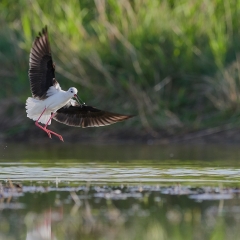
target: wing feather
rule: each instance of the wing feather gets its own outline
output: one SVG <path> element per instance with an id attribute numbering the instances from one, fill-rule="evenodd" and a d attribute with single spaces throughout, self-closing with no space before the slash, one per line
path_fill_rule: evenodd
<path id="1" fill-rule="evenodd" d="M 54 117 L 55 120 L 64 124 L 71 126 L 86 128 L 87 127 L 95 127 L 104 126 L 116 123 L 130 118 L 134 116 L 132 115 L 124 115 L 110 112 L 101 110 L 98 109 L 90 106 L 84 105 L 73 106 L 68 104 L 57 111 Z"/>
<path id="2" fill-rule="evenodd" d="M 51 86 L 55 86 L 59 83 L 55 80 L 55 68 L 52 59 L 50 45 L 48 38 L 48 36 L 47 27 L 46 27 L 42 29 L 42 32 L 40 32 L 38 38 L 37 36 L 30 51 L 29 66 L 29 77 L 32 95 L 35 98 L 41 99 L 45 99 L 46 98 L 46 94 L 48 90 Z"/>

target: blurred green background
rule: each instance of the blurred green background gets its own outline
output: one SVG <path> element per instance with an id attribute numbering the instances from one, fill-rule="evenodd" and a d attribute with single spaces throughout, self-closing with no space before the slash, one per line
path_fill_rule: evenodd
<path id="1" fill-rule="evenodd" d="M 71 86 L 78 88 L 80 97 L 89 105 L 115 112 L 138 115 L 134 119 L 100 130 L 88 130 L 87 134 L 96 134 L 100 131 L 111 132 L 115 131 L 119 136 L 128 135 L 140 136 L 144 133 L 154 136 L 162 132 L 169 134 L 182 133 L 221 126 L 230 125 L 235 128 L 239 126 L 240 108 L 240 57 L 238 53 L 240 49 L 240 0 L 116 0 L 71 0 L 67 1 L 59 0 L 52 1 L 38 0 L 0 0 L 0 79 L 1 84 L 0 93 L 0 139 L 28 136 L 37 131 L 32 121 L 26 118 L 24 106 L 26 99 L 30 94 L 30 90 L 28 78 L 28 59 L 31 46 L 34 39 L 44 26 L 48 25 L 53 58 L 56 64 L 56 77 L 63 89 L 67 89 Z M 67 132 L 70 127 L 58 126 Z"/>

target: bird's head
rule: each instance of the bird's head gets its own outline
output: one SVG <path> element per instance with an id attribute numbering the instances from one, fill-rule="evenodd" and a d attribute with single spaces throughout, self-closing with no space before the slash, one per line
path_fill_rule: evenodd
<path id="1" fill-rule="evenodd" d="M 78 92 L 78 91 L 75 87 L 71 87 L 71 89 L 70 87 L 68 91 L 72 98 L 73 97 L 76 99 L 79 104 L 80 104 L 79 98 L 77 94 Z"/>
<path id="2" fill-rule="evenodd" d="M 70 87 L 68 91 L 72 96 L 73 98 L 75 94 L 77 94 L 78 91 L 75 87 L 71 87 L 71 89 Z"/>

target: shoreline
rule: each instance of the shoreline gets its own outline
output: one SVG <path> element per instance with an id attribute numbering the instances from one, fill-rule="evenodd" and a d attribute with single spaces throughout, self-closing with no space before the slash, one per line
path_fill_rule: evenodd
<path id="1" fill-rule="evenodd" d="M 224 125 L 226 126 L 210 128 L 182 133 L 171 134 L 164 131 L 156 131 L 154 137 L 152 134 L 138 130 L 139 131 L 124 129 L 123 131 L 118 129 L 115 132 L 113 128 L 109 131 L 99 129 L 87 131 L 80 128 L 78 132 L 72 128 L 69 132 L 67 128 L 63 130 L 53 127 L 51 129 L 62 135 L 64 139 L 64 143 L 77 143 L 82 144 L 105 145 L 137 144 L 158 145 L 181 144 L 240 144 L 240 129 L 236 127 L 231 127 Z M 33 127 L 25 131 L 19 132 L 13 135 L 2 135 L 0 141 L 2 143 L 20 143 L 18 142 L 27 143 L 49 143 L 49 139 L 52 143 L 62 142 L 54 136 L 50 139 L 46 135 L 46 134 L 38 129 L 34 129 Z"/>

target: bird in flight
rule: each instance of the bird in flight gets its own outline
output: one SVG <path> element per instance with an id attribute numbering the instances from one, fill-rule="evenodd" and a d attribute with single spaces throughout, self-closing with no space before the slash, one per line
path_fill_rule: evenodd
<path id="1" fill-rule="evenodd" d="M 46 128 L 51 124 L 52 119 L 64 124 L 71 126 L 84 128 L 89 127 L 96 127 L 105 126 L 131 118 L 133 115 L 124 115 L 101 110 L 91 106 L 86 105 L 85 103 L 81 104 L 80 99 L 77 95 L 78 91 L 75 87 L 71 87 L 66 91 L 62 90 L 55 77 L 55 64 L 53 63 L 48 35 L 47 27 L 44 27 L 34 41 L 30 53 L 28 77 L 29 76 L 32 97 L 27 98 L 26 107 L 27 117 L 35 121 L 35 125 L 47 133 L 50 139 L 52 134 L 58 137 L 62 142 L 64 137 Z M 39 124 L 41 122 L 43 126 Z"/>

